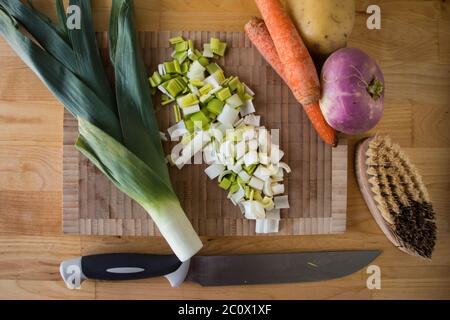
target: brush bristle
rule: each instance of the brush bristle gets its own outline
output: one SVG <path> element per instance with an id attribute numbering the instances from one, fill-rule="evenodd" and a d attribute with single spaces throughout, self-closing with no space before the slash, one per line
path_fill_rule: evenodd
<path id="1" fill-rule="evenodd" d="M 393 233 L 400 241 L 404 247 L 426 258 L 430 258 L 434 249 L 436 238 L 436 232 L 435 214 L 426 188 L 419 173 L 406 154 L 401 150 L 399 145 L 392 143 L 390 137 L 376 136 L 370 141 L 366 155 L 367 174 L 373 197 L 381 214 L 390 227 Z"/>

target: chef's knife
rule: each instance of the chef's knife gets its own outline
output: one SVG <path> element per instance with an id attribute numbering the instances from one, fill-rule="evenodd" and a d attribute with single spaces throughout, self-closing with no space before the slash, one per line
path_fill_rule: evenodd
<path id="1" fill-rule="evenodd" d="M 335 252 L 316 252 L 273 254 L 233 255 L 225 256 L 195 256 L 186 262 L 182 262 L 174 255 L 160 255 L 125 253 L 104 254 L 84 256 L 62 262 L 60 266 L 60 272 L 63 279 L 70 288 L 78 287 L 81 282 L 87 279 L 108 280 L 129 280 L 163 276 L 167 278 L 173 287 L 177 287 L 186 280 L 196 282 L 204 286 L 285 283 L 318 281 L 339 278 L 354 273 L 370 263 L 379 255 L 380 251 L 337 251 Z"/>

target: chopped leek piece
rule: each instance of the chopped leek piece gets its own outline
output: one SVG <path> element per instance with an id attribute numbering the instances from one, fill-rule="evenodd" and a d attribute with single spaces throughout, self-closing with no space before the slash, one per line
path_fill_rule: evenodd
<path id="1" fill-rule="evenodd" d="M 245 164 L 244 169 L 248 174 L 252 175 L 255 170 L 256 170 L 257 166 L 258 165 L 252 165 L 248 166 L 246 165 Z"/>
<path id="2" fill-rule="evenodd" d="M 231 107 L 236 108 L 240 107 L 243 103 L 238 94 L 235 94 L 233 95 L 227 99 L 226 98 L 226 103 Z"/>
<path id="3" fill-rule="evenodd" d="M 207 110 L 212 113 L 216 115 L 219 115 L 222 111 L 225 104 L 224 102 L 219 100 L 219 99 L 214 98 L 208 102 L 207 106 Z"/>
<path id="4" fill-rule="evenodd" d="M 250 178 L 249 185 L 253 188 L 257 190 L 262 190 L 264 186 L 264 182 L 260 179 L 254 176 Z"/>
<path id="5" fill-rule="evenodd" d="M 161 84 L 162 80 L 161 76 L 160 75 L 156 70 L 151 77 L 149 79 L 150 83 L 152 87 L 156 87 Z"/>
<path id="6" fill-rule="evenodd" d="M 193 50 L 195 49 L 194 45 L 194 41 L 191 39 L 189 39 L 188 42 L 188 46 L 189 50 Z"/>
<path id="7" fill-rule="evenodd" d="M 251 200 L 250 200 L 243 202 L 243 204 L 245 211 L 245 217 L 248 219 L 261 219 L 265 218 L 265 211 L 263 206 L 260 202 Z"/>
<path id="8" fill-rule="evenodd" d="M 221 71 L 223 71 L 217 63 L 211 63 L 206 66 L 206 70 L 207 70 L 210 75 L 211 73 L 211 75 L 220 70 Z"/>
<path id="9" fill-rule="evenodd" d="M 201 54 L 205 57 L 210 58 L 214 58 L 214 54 L 211 50 L 210 44 L 206 44 L 206 43 L 202 46 L 204 47 L 203 54 Z"/>
<path id="10" fill-rule="evenodd" d="M 205 173 L 207 174 L 210 179 L 214 179 L 218 177 L 224 170 L 225 172 L 225 166 L 224 166 L 221 164 L 212 164 L 207 168 L 205 169 Z"/>
<path id="11" fill-rule="evenodd" d="M 198 104 L 199 102 L 198 100 L 193 94 L 189 93 L 189 94 L 179 97 L 177 100 L 178 105 L 182 108 Z"/>
<path id="12" fill-rule="evenodd" d="M 218 116 L 217 120 L 221 123 L 223 124 L 232 126 L 236 119 L 237 119 L 239 112 L 239 111 L 225 104 L 224 108 L 223 108 L 221 113 Z"/>
<path id="13" fill-rule="evenodd" d="M 238 183 L 237 182 L 233 182 L 230 188 L 230 191 L 233 193 L 237 192 L 240 188 Z"/>
<path id="14" fill-rule="evenodd" d="M 213 88 L 211 84 L 209 83 L 207 83 L 207 84 L 199 89 L 200 96 L 202 96 L 210 92 Z"/>
<path id="15" fill-rule="evenodd" d="M 237 90 L 240 83 L 242 86 L 242 84 L 239 79 L 238 77 L 232 77 L 228 83 L 229 88 L 230 88 L 232 92 L 233 90 L 233 92 Z"/>
<path id="16" fill-rule="evenodd" d="M 174 53 L 170 56 L 175 59 L 181 64 L 186 60 L 188 56 L 187 52 L 178 52 L 174 51 Z"/>
<path id="17" fill-rule="evenodd" d="M 174 45 L 178 43 L 183 42 L 184 40 L 182 36 L 175 36 L 177 37 L 173 37 L 169 39 L 170 44 Z"/>
<path id="18" fill-rule="evenodd" d="M 181 108 L 182 111 L 184 116 L 190 115 L 195 113 L 199 111 L 200 111 L 200 106 L 197 104 L 195 105 L 184 107 Z"/>
<path id="19" fill-rule="evenodd" d="M 225 190 L 228 190 L 230 187 L 232 182 L 228 178 L 224 178 L 220 181 L 219 186 L 219 187 Z"/>
<path id="20" fill-rule="evenodd" d="M 176 104 L 174 104 L 173 107 L 174 116 L 175 120 L 177 123 L 181 121 L 181 114 L 179 106 Z"/>
<path id="21" fill-rule="evenodd" d="M 208 124 L 209 124 L 210 120 L 205 115 L 202 111 L 198 111 L 191 116 L 190 120 L 194 122 L 194 126 L 198 128 L 199 129 L 205 129 Z"/>
<path id="22" fill-rule="evenodd" d="M 231 93 L 229 89 L 230 88 L 222 88 L 218 93 L 217 91 L 216 96 L 219 100 L 224 101 L 230 97 L 231 97 Z"/>
<path id="23" fill-rule="evenodd" d="M 219 56 L 223 56 L 225 53 L 225 52 L 227 45 L 226 43 L 220 41 L 219 39 L 215 38 L 211 38 L 210 43 L 210 48 L 213 53 L 219 55 Z"/>
<path id="24" fill-rule="evenodd" d="M 197 61 L 203 66 L 206 67 L 209 63 L 209 62 L 208 58 L 207 58 L 203 56 L 199 57 Z"/>
<path id="25" fill-rule="evenodd" d="M 205 82 L 204 82 L 200 80 L 193 79 L 188 81 L 193 85 L 197 87 L 201 87 L 205 85 Z"/>
<path id="26" fill-rule="evenodd" d="M 246 116 L 246 115 L 254 113 L 256 111 L 254 107 L 253 103 L 251 99 L 247 100 L 246 99 L 244 105 L 240 108 L 240 112 L 241 116 Z"/>
<path id="27" fill-rule="evenodd" d="M 180 41 L 182 42 L 177 42 L 175 45 L 175 51 L 177 52 L 181 52 L 186 51 L 190 48 L 189 47 L 188 41 Z"/>

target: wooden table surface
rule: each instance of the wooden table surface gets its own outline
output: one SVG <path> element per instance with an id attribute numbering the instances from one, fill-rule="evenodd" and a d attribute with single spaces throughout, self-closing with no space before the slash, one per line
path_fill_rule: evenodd
<path id="1" fill-rule="evenodd" d="M 437 212 L 439 235 L 432 262 L 404 255 L 388 242 L 372 218 L 357 187 L 353 170 L 349 170 L 348 215 L 347 233 L 336 236 L 238 237 L 204 238 L 203 254 L 231 254 L 356 249 L 380 249 L 384 252 L 375 262 L 381 269 L 381 290 L 366 289 L 367 273 L 363 270 L 341 279 L 317 283 L 311 283 L 203 288 L 196 284 L 186 283 L 180 288 L 172 290 L 165 279 L 152 279 L 128 282 L 85 281 L 81 290 L 67 290 L 59 275 L 58 266 L 61 260 L 84 254 L 124 251 L 137 252 L 170 253 L 164 239 L 140 237 L 136 238 L 65 236 L 61 231 L 62 168 L 62 129 L 63 109 L 39 80 L 22 62 L 1 38 L 0 45 L 0 298 L 7 299 L 234 299 L 341 299 L 450 298 L 450 237 L 449 228 L 450 196 L 450 4 L 444 0 L 367 0 L 357 2 L 357 20 L 349 45 L 364 49 L 380 63 L 385 75 L 387 86 L 384 118 L 372 133 L 389 134 L 404 147 L 423 175 Z M 170 0 L 152 1 L 136 0 L 138 30 L 218 30 L 241 31 L 244 23 L 257 12 L 252 0 Z M 377 4 L 381 7 L 382 29 L 369 31 L 366 27 L 366 9 L 369 4 Z M 98 31 L 106 31 L 109 0 L 96 0 L 94 16 Z M 38 7 L 50 13 L 52 0 L 34 0 Z M 352 168 L 354 146 L 359 137 L 350 138 L 349 159 Z"/>

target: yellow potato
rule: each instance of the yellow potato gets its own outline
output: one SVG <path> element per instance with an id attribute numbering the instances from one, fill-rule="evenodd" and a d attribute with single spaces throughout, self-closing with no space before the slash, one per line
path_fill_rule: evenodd
<path id="1" fill-rule="evenodd" d="M 287 0 L 287 8 L 308 49 L 314 53 L 322 55 L 328 55 L 340 48 L 345 47 L 354 25 L 355 15 L 355 4 L 354 0 Z"/>

